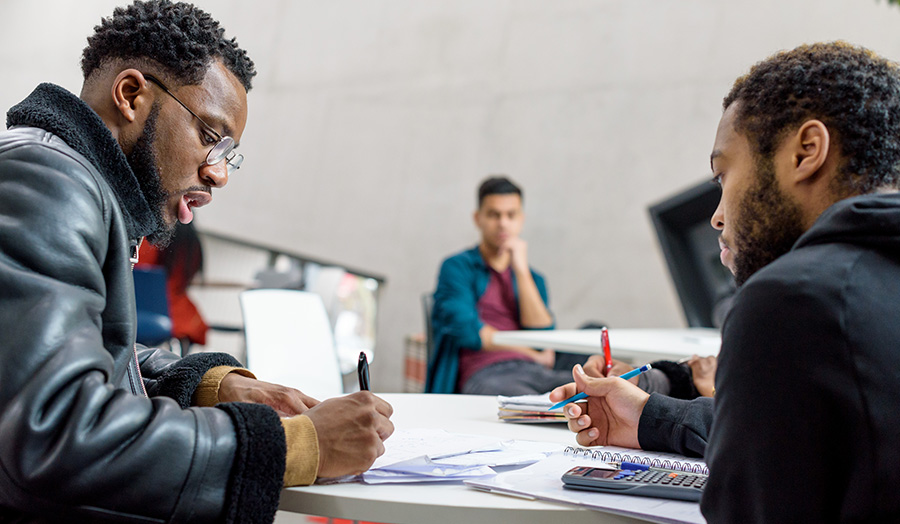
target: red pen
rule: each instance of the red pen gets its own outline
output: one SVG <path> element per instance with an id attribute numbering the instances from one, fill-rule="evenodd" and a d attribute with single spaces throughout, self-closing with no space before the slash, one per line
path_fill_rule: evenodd
<path id="1" fill-rule="evenodd" d="M 601 333 L 601 340 L 604 354 L 605 362 L 605 371 L 604 375 L 609 376 L 613 366 L 609 341 L 608 331 L 606 327 L 603 327 Z"/>

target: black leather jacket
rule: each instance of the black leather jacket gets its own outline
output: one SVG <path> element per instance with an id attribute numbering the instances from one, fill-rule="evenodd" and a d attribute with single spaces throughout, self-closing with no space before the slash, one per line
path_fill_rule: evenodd
<path id="1" fill-rule="evenodd" d="M 123 168 L 122 151 L 97 141 L 115 141 L 97 116 L 74 96 L 55 86 L 41 85 L 29 99 L 42 111 L 59 112 L 82 136 L 82 149 L 95 157 L 93 162 L 71 146 L 57 135 L 37 127 L 17 127 L 0 135 L 0 522 L 120 521 L 125 522 L 271 522 L 276 507 L 284 470 L 284 437 L 277 414 L 265 405 L 228 404 L 212 408 L 187 407 L 202 374 L 215 365 L 239 365 L 231 356 L 199 353 L 182 359 L 168 351 L 135 346 L 136 320 L 130 258 L 133 247 L 127 218 L 136 223 L 141 207 L 125 205 L 107 180 Z M 96 160 L 105 149 L 119 152 L 119 157 Z"/>

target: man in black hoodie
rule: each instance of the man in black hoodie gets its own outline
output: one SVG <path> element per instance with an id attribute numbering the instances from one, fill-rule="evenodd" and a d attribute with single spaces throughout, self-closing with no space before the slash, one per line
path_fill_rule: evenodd
<path id="1" fill-rule="evenodd" d="M 586 406 L 567 405 L 569 424 L 581 445 L 616 444 L 706 457 L 711 473 L 700 507 L 709 522 L 900 522 L 900 344 L 900 83 L 898 66 L 868 51 L 842 43 L 808 45 L 769 57 L 736 81 L 725 102 L 711 158 L 714 179 L 722 186 L 722 197 L 711 224 L 720 231 L 721 258 L 741 286 L 724 325 L 715 398 L 684 401 L 644 393 L 627 382 L 613 378 L 590 379 L 575 369 L 575 383 L 555 390 L 551 398 L 559 400 L 583 389 L 591 396 Z"/>

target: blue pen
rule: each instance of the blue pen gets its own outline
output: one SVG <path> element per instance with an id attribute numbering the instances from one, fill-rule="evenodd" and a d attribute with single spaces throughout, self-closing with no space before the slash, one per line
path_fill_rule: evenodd
<path id="1" fill-rule="evenodd" d="M 626 462 L 614 463 L 609 463 L 619 467 L 619 469 L 627 470 L 640 471 L 645 471 L 651 469 L 650 466 L 645 465 L 637 463 L 630 462 Z"/>
<path id="2" fill-rule="evenodd" d="M 549 410 L 553 410 L 576 401 L 588 398 L 588 394 L 581 392 L 552 406 Z M 621 379 L 627 380 L 643 373 L 653 368 L 650 364 L 647 364 L 642 366 L 620 376 Z"/>

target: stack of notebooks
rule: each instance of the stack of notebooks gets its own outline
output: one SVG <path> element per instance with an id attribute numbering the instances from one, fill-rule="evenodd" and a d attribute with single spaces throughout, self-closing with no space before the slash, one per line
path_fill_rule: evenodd
<path id="1" fill-rule="evenodd" d="M 498 414 L 499 419 L 506 422 L 525 423 L 541 423 L 566 422 L 562 408 L 552 411 L 548 410 L 553 404 L 549 398 L 549 393 L 541 395 L 527 395 L 510 397 L 506 396 L 498 396 L 499 409 Z"/>

